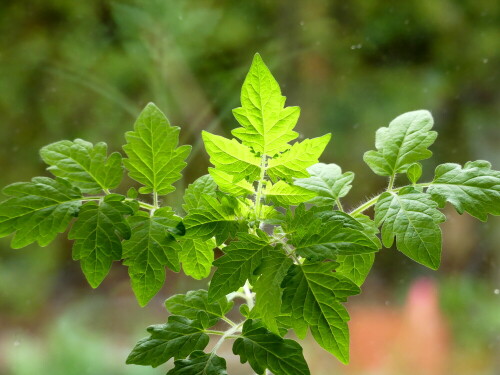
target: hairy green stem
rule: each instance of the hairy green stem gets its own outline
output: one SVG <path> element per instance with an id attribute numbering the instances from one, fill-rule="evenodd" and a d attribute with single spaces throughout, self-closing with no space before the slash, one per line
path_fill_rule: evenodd
<path id="1" fill-rule="evenodd" d="M 224 333 L 222 336 L 215 345 L 211 352 L 211 356 L 215 355 L 220 347 L 227 338 L 235 338 L 234 334 L 241 331 L 241 327 L 244 323 L 242 322 L 238 324 L 234 326 L 233 326 L 226 331 Z"/>
<path id="2" fill-rule="evenodd" d="M 396 175 L 394 174 L 395 175 L 391 175 L 389 181 L 386 191 L 392 191 L 394 184 Z"/>
<path id="3" fill-rule="evenodd" d="M 340 201 L 341 200 L 337 198 L 336 201 L 335 200 L 338 210 L 344 212 L 343 206 L 342 205 Z"/>
<path id="4" fill-rule="evenodd" d="M 263 184 L 267 167 L 267 156 L 264 154 L 261 159 L 260 172 L 255 201 L 255 214 L 256 222 L 260 221 L 261 213 L 261 206 L 262 194 Z"/>
<path id="5" fill-rule="evenodd" d="M 209 334 L 222 336 L 226 333 L 222 331 L 210 330 L 204 330 L 204 333 Z"/>
<path id="6" fill-rule="evenodd" d="M 254 306 L 254 298 L 255 296 L 253 292 L 251 291 L 249 282 L 248 279 L 245 283 L 245 284 L 243 287 L 245 299 L 250 310 L 252 310 Z"/>

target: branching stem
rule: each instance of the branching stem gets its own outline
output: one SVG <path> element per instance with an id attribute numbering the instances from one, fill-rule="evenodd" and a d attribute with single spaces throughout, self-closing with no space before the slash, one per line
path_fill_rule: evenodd
<path id="1" fill-rule="evenodd" d="M 261 208 L 262 192 L 267 166 L 267 156 L 264 154 L 261 159 L 260 172 L 255 201 L 255 216 L 256 222 L 259 222 L 261 217 Z"/>

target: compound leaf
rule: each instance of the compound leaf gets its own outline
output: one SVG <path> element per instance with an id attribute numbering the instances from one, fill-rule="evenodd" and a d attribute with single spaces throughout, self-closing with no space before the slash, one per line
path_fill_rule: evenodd
<path id="1" fill-rule="evenodd" d="M 160 209 L 155 212 L 155 216 L 151 217 L 147 216 L 134 216 L 129 218 L 129 222 L 132 228 L 132 233 L 130 239 L 123 242 L 123 251 L 124 265 L 128 266 L 133 289 L 138 301 L 141 306 L 145 306 L 163 286 L 166 277 L 165 266 L 167 266 L 174 271 L 178 272 L 180 268 L 179 258 L 178 255 L 181 249 L 180 245 L 172 235 L 175 231 L 178 221 L 173 216 L 173 212 L 166 209 Z"/>
<path id="2" fill-rule="evenodd" d="M 208 292 L 205 290 L 197 290 L 193 291 L 190 291 L 185 294 L 178 294 L 168 298 L 165 302 L 166 307 L 172 314 L 181 315 L 194 320 L 199 318 L 200 312 L 208 316 L 209 326 L 213 326 L 231 310 L 233 306 L 233 302 L 230 302 L 224 297 L 209 303 L 208 296 Z"/>
<path id="3" fill-rule="evenodd" d="M 166 374 L 169 375 L 227 375 L 226 366 L 226 361 L 222 358 L 212 353 L 207 354 L 201 351 L 194 351 L 188 359 L 182 359 L 174 361 L 175 367 Z"/>
<path id="4" fill-rule="evenodd" d="M 208 296 L 210 301 L 221 298 L 243 286 L 246 280 L 251 278 L 255 269 L 260 265 L 263 258 L 271 251 L 278 251 L 269 245 L 269 240 L 264 232 L 258 230 L 256 235 L 245 233 L 238 233 L 238 241 L 231 242 L 230 245 L 224 248 L 225 255 L 218 259 L 213 263 L 217 268 L 210 284 Z"/>
<path id="5" fill-rule="evenodd" d="M 437 203 L 432 200 L 429 194 L 418 192 L 411 188 L 395 193 L 388 192 L 381 195 L 375 206 L 375 222 L 378 226 L 382 225 L 381 229 L 384 246 L 391 247 L 396 236 L 397 248 L 410 258 L 430 268 L 435 269 L 439 267 L 441 255 L 441 231 L 438 224 L 445 220 L 445 216 L 437 209 Z"/>
<path id="6" fill-rule="evenodd" d="M 11 242 L 12 248 L 20 248 L 28 245 L 36 241 L 41 246 L 45 246 L 52 242 L 58 233 L 64 232 L 72 219 L 76 216 L 83 198 L 79 189 L 70 185 L 67 181 L 59 178 L 53 179 L 46 177 L 34 177 L 31 182 L 20 182 L 9 185 L 3 189 L 3 193 L 11 198 L 0 203 L 0 238 L 16 232 Z"/>
<path id="7" fill-rule="evenodd" d="M 126 361 L 127 364 L 145 365 L 156 367 L 166 362 L 172 358 L 178 359 L 185 358 L 191 353 L 196 350 L 203 350 L 209 342 L 209 337 L 203 332 L 203 328 L 199 322 L 182 316 L 174 316 L 169 316 L 167 324 L 162 324 L 150 326 L 147 330 L 150 334 L 150 336 L 139 341 L 129 355 Z"/>
<path id="8" fill-rule="evenodd" d="M 76 139 L 73 141 L 64 140 L 47 145 L 40 150 L 40 154 L 45 163 L 49 165 L 48 169 L 56 176 L 69 180 L 75 186 L 79 187 L 82 192 L 86 193 L 95 194 L 103 190 L 113 189 L 117 187 L 121 181 L 123 176 L 122 158 L 120 154 L 116 152 L 107 157 L 107 145 L 103 141 L 95 145 L 81 139 Z"/>
<path id="9" fill-rule="evenodd" d="M 318 195 L 307 202 L 319 206 L 332 206 L 336 204 L 336 200 L 347 195 L 347 194 L 351 188 L 351 184 L 354 178 L 354 172 L 349 172 L 343 173 L 340 167 L 335 164 L 330 164 L 318 163 L 306 169 L 310 175 L 310 177 L 295 179 L 294 184 L 303 188 L 316 192 Z"/>
<path id="10" fill-rule="evenodd" d="M 390 123 L 388 127 L 379 128 L 376 133 L 376 145 L 377 151 L 369 151 L 365 153 L 363 159 L 376 174 L 383 176 L 390 176 L 399 173 L 404 173 L 412 163 L 431 157 L 433 153 L 427 149 L 435 140 L 437 136 L 437 132 L 429 130 L 433 127 L 433 119 L 431 113 L 425 110 L 419 110 L 400 115 Z"/>
<path id="11" fill-rule="evenodd" d="M 234 139 L 230 140 L 226 138 L 203 131 L 202 136 L 205 146 L 207 152 L 210 156 L 210 161 L 216 168 L 229 174 L 233 177 L 233 181 L 237 182 L 246 177 L 251 179 L 255 179 L 259 176 L 260 172 L 261 159 L 251 152 L 250 148 Z"/>
<path id="12" fill-rule="evenodd" d="M 179 255 L 180 261 L 185 274 L 194 278 L 200 280 L 209 276 L 214 258 L 214 249 L 216 245 L 214 239 L 203 240 L 186 238 L 180 242 L 182 249 Z"/>
<path id="13" fill-rule="evenodd" d="M 348 313 L 344 306 L 340 303 L 346 300 L 348 296 L 357 294 L 361 291 L 351 280 L 333 271 L 337 264 L 333 262 L 319 263 L 306 262 L 302 265 L 295 265 L 290 268 L 288 276 L 284 281 L 283 304 L 283 312 L 291 314 L 291 323 L 296 332 L 304 332 L 304 324 L 308 324 L 315 339 L 321 347 L 333 354 L 343 363 L 347 363 L 349 359 L 349 332 L 347 324 L 349 317 Z"/>
<path id="14" fill-rule="evenodd" d="M 176 190 L 171 184 L 182 177 L 181 172 L 186 165 L 185 161 L 192 147 L 186 144 L 177 148 L 180 128 L 171 126 L 165 116 L 153 103 L 149 103 L 141 113 L 135 123 L 134 131 L 130 131 L 125 134 L 127 144 L 123 148 L 129 158 L 123 160 L 130 177 L 143 185 L 138 191 L 143 194 L 155 192 L 160 195 L 164 195 Z"/>
<path id="15" fill-rule="evenodd" d="M 86 203 L 81 207 L 77 220 L 69 233 L 68 238 L 76 240 L 73 246 L 73 260 L 80 260 L 82 270 L 91 286 L 95 288 L 101 283 L 108 273 L 111 267 L 113 261 L 122 259 L 122 248 L 121 239 L 130 237 L 130 228 L 124 216 L 133 214 L 133 210 L 128 206 L 119 201 L 104 201 L 100 203 L 92 201 Z"/>
<path id="16" fill-rule="evenodd" d="M 253 370 L 260 375 L 265 374 L 265 370 L 268 369 L 275 375 L 309 375 L 310 372 L 302 352 L 302 347 L 295 341 L 288 339 L 284 339 L 277 335 L 269 331 L 258 321 L 249 319 L 243 325 L 242 335 L 233 343 L 233 353 L 240 356 L 241 363 L 249 362 Z"/>
<path id="17" fill-rule="evenodd" d="M 296 125 L 300 112 L 300 107 L 290 107 L 284 108 L 286 98 L 282 96 L 279 85 L 263 61 L 259 54 L 256 54 L 242 87 L 241 96 L 241 102 L 242 106 L 233 110 L 233 114 L 242 127 L 233 130 L 232 134 L 257 153 L 270 156 L 289 148 L 288 142 L 297 138 L 298 134 L 292 130 Z"/>
<path id="18" fill-rule="evenodd" d="M 326 146 L 331 138 L 331 134 L 327 134 L 321 137 L 311 139 L 307 139 L 301 142 L 297 142 L 291 146 L 291 148 L 280 154 L 280 155 L 269 160 L 267 172 L 270 177 L 275 181 L 279 178 L 292 181 L 292 178 L 309 177 L 309 174 L 307 168 L 318 162 L 318 158 L 323 152 Z"/>
<path id="19" fill-rule="evenodd" d="M 460 214 L 467 212 L 471 215 L 483 221 L 487 221 L 487 214 L 500 215 L 500 171 L 492 170 L 489 162 L 480 160 L 466 163 L 463 169 L 459 164 L 449 163 L 440 165 L 436 168 L 435 177 L 431 185 L 427 191 L 431 195 L 434 200 L 438 202 L 440 207 L 444 207 L 446 201 L 450 202 Z"/>

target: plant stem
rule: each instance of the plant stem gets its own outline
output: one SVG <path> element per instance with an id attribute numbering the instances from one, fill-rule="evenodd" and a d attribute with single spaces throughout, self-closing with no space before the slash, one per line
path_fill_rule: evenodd
<path id="1" fill-rule="evenodd" d="M 389 181 L 388 186 L 386 190 L 387 191 L 392 191 L 394 184 L 395 178 L 395 174 L 393 175 L 391 175 Z"/>
<path id="2" fill-rule="evenodd" d="M 157 192 L 153 192 L 153 205 L 154 209 L 158 209 L 159 207 L 158 193 Z"/>
<path id="3" fill-rule="evenodd" d="M 218 335 L 222 336 L 226 333 L 222 331 L 210 330 L 204 330 L 204 333 L 209 334 Z"/>
<path id="4" fill-rule="evenodd" d="M 340 201 L 341 200 L 337 198 L 336 201 L 336 203 L 338 210 L 344 212 L 343 206 L 342 205 Z"/>
<path id="5" fill-rule="evenodd" d="M 255 216 L 256 222 L 260 221 L 261 212 L 261 208 L 262 192 L 263 184 L 267 167 L 266 162 L 267 164 L 267 157 L 264 153 L 264 155 L 262 155 L 260 169 L 261 169 L 257 189 L 255 201 Z"/>
<path id="6" fill-rule="evenodd" d="M 254 306 L 254 295 L 251 290 L 250 287 L 250 285 L 248 279 L 243 287 L 243 288 L 245 295 L 245 299 L 250 310 L 252 310 Z"/>
<path id="7" fill-rule="evenodd" d="M 221 319 L 223 320 L 230 325 L 234 327 L 235 326 L 237 326 L 237 324 L 228 318 L 224 316 Z"/>
<path id="8" fill-rule="evenodd" d="M 240 323 L 230 328 L 226 331 L 224 333 L 222 336 L 215 345 L 211 352 L 211 355 L 215 355 L 217 351 L 223 343 L 225 339 L 230 338 L 235 338 L 234 334 L 240 331 L 241 325 L 242 327 L 243 322 Z"/>

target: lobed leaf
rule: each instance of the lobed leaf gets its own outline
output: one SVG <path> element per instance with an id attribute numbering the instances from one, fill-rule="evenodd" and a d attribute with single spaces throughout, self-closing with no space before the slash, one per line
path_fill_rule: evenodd
<path id="1" fill-rule="evenodd" d="M 441 253 L 441 231 L 438 224 L 445 220 L 445 216 L 437 209 L 437 205 L 431 198 L 429 194 L 418 192 L 412 188 L 408 188 L 398 193 L 388 192 L 381 195 L 375 206 L 375 222 L 378 226 L 382 225 L 382 241 L 386 247 L 391 247 L 396 236 L 397 249 L 415 261 L 433 269 L 437 269 L 440 263 Z"/>
<path id="2" fill-rule="evenodd" d="M 0 203 L 0 238 L 16 232 L 11 242 L 11 248 L 21 248 L 36 241 L 41 246 L 45 246 L 52 242 L 58 233 L 64 232 L 73 218 L 77 215 L 83 197 L 79 189 L 70 185 L 67 181 L 59 178 L 53 179 L 46 177 L 34 177 L 31 182 L 20 182 L 9 185 L 3 189 L 3 193 L 11 198 Z"/>
<path id="3" fill-rule="evenodd" d="M 216 192 L 217 186 L 213 178 L 208 174 L 200 177 L 187 187 L 184 193 L 184 198 L 183 196 L 184 203 L 182 206 L 185 212 L 189 213 L 188 212 L 193 209 L 198 209 L 204 207 L 205 203 L 203 196 L 208 195 L 214 197 L 216 196 Z"/>
<path id="4" fill-rule="evenodd" d="M 180 243 L 182 249 L 179 254 L 180 261 L 185 274 L 194 278 L 200 280 L 209 276 L 214 258 L 214 249 L 216 245 L 214 239 L 205 240 L 185 238 Z"/>
<path id="5" fill-rule="evenodd" d="M 212 353 L 208 354 L 201 351 L 194 351 L 188 359 L 175 360 L 175 367 L 166 374 L 169 375 L 227 375 L 226 366 L 226 361 L 222 358 Z"/>
<path id="6" fill-rule="evenodd" d="M 249 319 L 243 325 L 242 335 L 233 343 L 233 353 L 240 356 L 241 363 L 249 362 L 252 368 L 257 374 L 264 375 L 267 368 L 275 375 L 309 375 L 310 372 L 302 353 L 302 348 L 297 342 L 288 339 L 284 339 L 277 335 L 270 332 L 258 321 Z"/>
<path id="7" fill-rule="evenodd" d="M 128 143 L 122 147 L 129 158 L 123 160 L 124 164 L 128 171 L 130 177 L 143 185 L 138 191 L 143 194 L 155 192 L 160 195 L 164 195 L 176 190 L 171 184 L 183 177 L 180 172 L 186 165 L 185 161 L 191 150 L 191 146 L 184 145 L 177 148 L 180 128 L 171 126 L 166 117 L 153 103 L 149 103 L 141 113 L 135 123 L 133 131 L 129 131 L 124 135 Z"/>
<path id="8" fill-rule="evenodd" d="M 387 127 L 379 128 L 376 133 L 376 145 L 377 151 L 369 151 L 365 153 L 363 159 L 376 174 L 383 176 L 390 176 L 400 173 L 404 173 L 412 163 L 428 158 L 432 156 L 432 152 L 427 149 L 435 140 L 437 136 L 437 132 L 429 130 L 433 127 L 433 119 L 431 113 L 425 110 L 417 110 L 419 111 L 408 112 L 395 118 Z"/>
<path id="9" fill-rule="evenodd" d="M 308 201 L 316 196 L 316 193 L 298 186 L 291 185 L 284 181 L 285 180 L 281 180 L 276 183 L 272 184 L 268 181 L 266 185 L 266 189 L 264 191 L 264 195 L 270 200 L 278 205 L 283 206 L 297 205 L 304 202 Z"/>
<path id="10" fill-rule="evenodd" d="M 47 145 L 40 150 L 40 154 L 44 162 L 49 165 L 48 170 L 58 177 L 66 179 L 85 193 L 96 194 L 103 190 L 114 189 L 120 184 L 123 174 L 122 158 L 120 154 L 116 152 L 111 154 L 108 159 L 107 152 L 107 145 L 103 141 L 95 145 L 81 139 L 76 139 L 73 141 L 64 140 Z"/>
<path id="11" fill-rule="evenodd" d="M 449 163 L 440 165 L 436 168 L 434 180 L 427 191 L 432 197 L 438 203 L 440 207 L 444 207 L 446 201 L 450 202 L 460 214 L 466 212 L 482 221 L 487 221 L 487 214 L 500 215 L 500 171 L 492 170 L 489 162 L 480 160 L 466 163 L 463 169 L 459 164 Z"/>
<path id="12" fill-rule="evenodd" d="M 172 358 L 178 359 L 188 357 L 193 351 L 202 350 L 209 344 L 209 336 L 203 332 L 204 330 L 199 322 L 182 316 L 174 316 L 169 316 L 167 324 L 162 324 L 150 326 L 147 330 L 151 336 L 142 339 L 136 344 L 126 361 L 127 364 L 132 364 L 156 367 L 166 362 Z"/>
<path id="13" fill-rule="evenodd" d="M 113 261 L 122 259 L 122 245 L 121 240 L 130 238 L 130 228 L 125 218 L 125 215 L 132 215 L 133 211 L 130 207 L 124 204 L 120 201 L 105 201 L 99 202 L 92 201 L 86 203 L 81 207 L 78 218 L 68 235 L 68 238 L 75 240 L 73 247 L 73 260 L 80 260 L 82 270 L 91 286 L 97 288 L 109 272 Z"/>
<path id="14" fill-rule="evenodd" d="M 354 178 L 354 173 L 350 172 L 342 173 L 341 168 L 335 164 L 330 164 L 318 163 L 306 169 L 310 176 L 310 177 L 294 179 L 294 185 L 316 192 L 318 195 L 307 202 L 319 206 L 332 206 L 336 204 L 337 199 L 345 197 L 351 188 L 351 184 Z"/>

